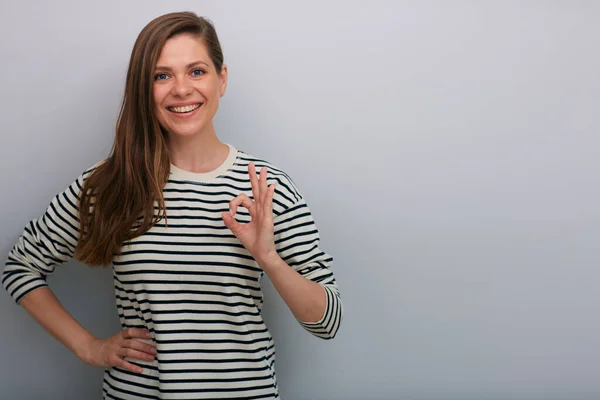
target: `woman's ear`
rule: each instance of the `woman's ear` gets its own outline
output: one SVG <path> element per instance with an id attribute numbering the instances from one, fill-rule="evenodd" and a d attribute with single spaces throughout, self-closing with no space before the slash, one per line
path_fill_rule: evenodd
<path id="1" fill-rule="evenodd" d="M 220 98 L 221 96 L 222 98 L 225 93 L 227 86 L 228 76 L 228 72 L 227 65 L 223 63 L 220 75 Z"/>

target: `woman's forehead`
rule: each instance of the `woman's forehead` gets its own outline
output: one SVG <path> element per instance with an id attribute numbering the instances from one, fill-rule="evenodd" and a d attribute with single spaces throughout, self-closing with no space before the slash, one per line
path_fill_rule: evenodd
<path id="1" fill-rule="evenodd" d="M 210 58 L 208 52 L 203 40 L 198 37 L 186 34 L 182 34 L 169 39 L 165 43 L 158 58 L 157 65 L 178 64 L 184 64 L 186 65 L 192 62 L 203 61 L 201 62 L 210 63 Z"/>

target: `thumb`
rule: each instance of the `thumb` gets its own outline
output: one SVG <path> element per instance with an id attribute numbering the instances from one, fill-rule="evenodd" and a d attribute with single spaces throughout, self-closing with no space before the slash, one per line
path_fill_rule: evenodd
<path id="1" fill-rule="evenodd" d="M 225 225 L 229 228 L 232 233 L 237 236 L 241 229 L 242 225 L 238 222 L 235 219 L 229 212 L 223 212 L 222 215 L 223 220 Z"/>

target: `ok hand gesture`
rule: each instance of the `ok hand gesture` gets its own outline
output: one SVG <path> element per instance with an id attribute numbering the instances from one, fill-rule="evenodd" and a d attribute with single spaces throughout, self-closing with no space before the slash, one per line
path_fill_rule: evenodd
<path id="1" fill-rule="evenodd" d="M 230 212 L 221 213 L 225 224 L 251 254 L 254 258 L 261 266 L 278 256 L 274 242 L 274 232 L 272 202 L 275 189 L 275 184 L 267 185 L 267 171 L 266 167 L 261 168 L 260 176 L 257 176 L 254 163 L 249 163 L 248 169 L 254 200 L 250 199 L 246 194 L 241 194 L 234 198 L 230 203 Z M 234 217 L 240 205 L 249 210 L 251 221 L 246 224 L 242 224 L 236 221 Z"/>

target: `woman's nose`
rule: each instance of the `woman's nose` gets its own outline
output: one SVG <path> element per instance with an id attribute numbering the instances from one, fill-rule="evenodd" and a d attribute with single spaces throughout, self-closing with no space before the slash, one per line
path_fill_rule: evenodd
<path id="1" fill-rule="evenodd" d="M 173 88 L 173 94 L 178 96 L 180 97 L 184 97 L 188 95 L 192 92 L 192 86 L 190 82 L 185 78 L 179 78 L 181 79 L 176 79 Z"/>

